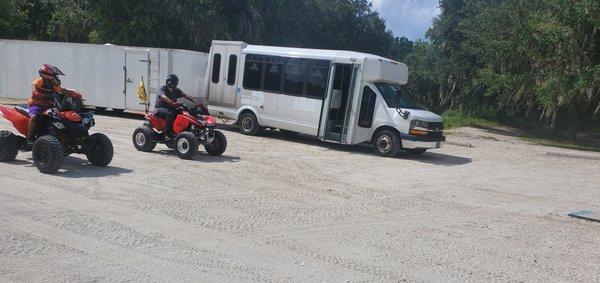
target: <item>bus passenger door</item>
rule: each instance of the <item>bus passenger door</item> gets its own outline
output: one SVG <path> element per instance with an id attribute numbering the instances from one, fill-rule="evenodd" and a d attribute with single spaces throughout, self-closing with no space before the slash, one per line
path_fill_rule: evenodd
<path id="1" fill-rule="evenodd" d="M 357 70 L 352 64 L 334 64 L 330 71 L 332 75 L 328 88 L 327 96 L 323 104 L 321 114 L 321 118 L 318 137 L 323 140 L 340 143 L 346 143 L 346 136 L 348 132 L 348 119 L 352 109 L 352 100 Z"/>
<path id="2" fill-rule="evenodd" d="M 237 92 L 239 81 L 238 75 L 239 57 L 241 53 L 241 46 L 231 45 L 212 45 L 212 56 L 210 65 L 209 84 L 209 92 L 207 97 L 210 105 L 220 106 L 234 108 L 236 107 L 237 96 Z"/>

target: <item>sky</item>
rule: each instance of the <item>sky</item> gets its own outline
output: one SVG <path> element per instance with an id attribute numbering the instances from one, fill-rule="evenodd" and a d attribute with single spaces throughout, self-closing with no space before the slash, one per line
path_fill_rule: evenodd
<path id="1" fill-rule="evenodd" d="M 404 36 L 411 40 L 424 38 L 426 30 L 431 27 L 433 18 L 439 14 L 438 0 L 373 0 L 373 9 L 378 12 L 386 21 L 387 27 L 393 31 L 394 35 L 399 37 Z"/>

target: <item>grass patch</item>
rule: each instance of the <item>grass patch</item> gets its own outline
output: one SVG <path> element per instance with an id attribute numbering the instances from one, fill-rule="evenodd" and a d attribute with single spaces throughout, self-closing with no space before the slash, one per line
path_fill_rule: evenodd
<path id="1" fill-rule="evenodd" d="M 508 118 L 501 122 L 497 121 L 492 118 L 486 118 L 469 115 L 455 111 L 448 111 L 443 114 L 444 126 L 446 130 L 454 129 L 462 127 L 487 128 L 495 128 L 504 125 L 523 130 L 524 135 L 520 137 L 524 140 L 538 144 L 547 146 L 561 148 L 584 151 L 600 152 L 600 146 L 589 144 L 581 144 L 575 143 L 563 137 L 558 137 L 549 135 L 539 128 L 535 128 L 516 118 Z"/>
<path id="2" fill-rule="evenodd" d="M 564 140 L 555 138 L 550 138 L 531 135 L 527 135 L 521 138 L 523 139 L 537 144 L 548 146 L 567 149 L 583 151 L 587 151 L 600 152 L 600 147 L 591 145 L 583 145 Z"/>
<path id="3" fill-rule="evenodd" d="M 500 124 L 490 119 L 477 117 L 464 114 L 459 112 L 453 111 L 448 111 L 442 115 L 444 122 L 444 129 L 453 129 L 463 127 L 491 127 L 500 126 Z"/>

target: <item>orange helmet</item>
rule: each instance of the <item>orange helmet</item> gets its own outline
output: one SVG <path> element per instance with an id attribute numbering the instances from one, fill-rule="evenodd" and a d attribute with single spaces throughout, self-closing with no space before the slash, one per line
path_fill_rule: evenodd
<path id="1" fill-rule="evenodd" d="M 56 85 L 60 85 L 60 81 L 58 77 L 59 75 L 63 75 L 64 77 L 64 73 L 59 69 L 58 68 L 48 64 L 44 64 L 39 70 L 38 72 L 40 76 L 47 80 L 51 81 Z"/>

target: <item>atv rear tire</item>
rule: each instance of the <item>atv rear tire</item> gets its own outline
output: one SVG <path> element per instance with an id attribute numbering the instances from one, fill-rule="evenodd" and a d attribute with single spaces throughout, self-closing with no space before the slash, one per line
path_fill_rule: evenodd
<path id="1" fill-rule="evenodd" d="M 0 161 L 3 162 L 7 161 L 11 161 L 15 159 L 18 153 L 17 137 L 9 131 L 4 131 L 0 131 Z"/>
<path id="2" fill-rule="evenodd" d="M 33 157 L 34 164 L 40 172 L 47 174 L 52 174 L 57 172 L 62 166 L 64 159 L 64 150 L 63 146 L 57 138 L 48 134 L 37 139 L 33 145 L 32 153 Z"/>
<path id="3" fill-rule="evenodd" d="M 86 154 L 88 160 L 92 165 L 100 167 L 105 167 L 109 165 L 112 160 L 114 153 L 112 144 L 110 140 L 106 135 L 99 133 L 94 133 L 89 137 L 93 143 L 92 147 L 89 148 Z"/>
<path id="4" fill-rule="evenodd" d="M 175 149 L 178 156 L 182 159 L 190 160 L 194 158 L 198 150 L 199 143 L 195 135 L 191 132 L 182 132 L 176 136 L 175 141 Z"/>
<path id="5" fill-rule="evenodd" d="M 142 126 L 137 128 L 134 132 L 132 137 L 133 143 L 135 147 L 138 151 L 147 152 L 152 151 L 155 147 L 157 143 L 154 139 L 154 131 L 150 128 L 146 126 Z"/>
<path id="6" fill-rule="evenodd" d="M 227 140 L 224 134 L 218 130 L 214 130 L 213 132 L 214 134 L 214 138 L 212 142 L 212 143 L 204 145 L 205 149 L 209 155 L 214 156 L 218 156 L 222 155 L 225 151 L 227 147 Z"/>

